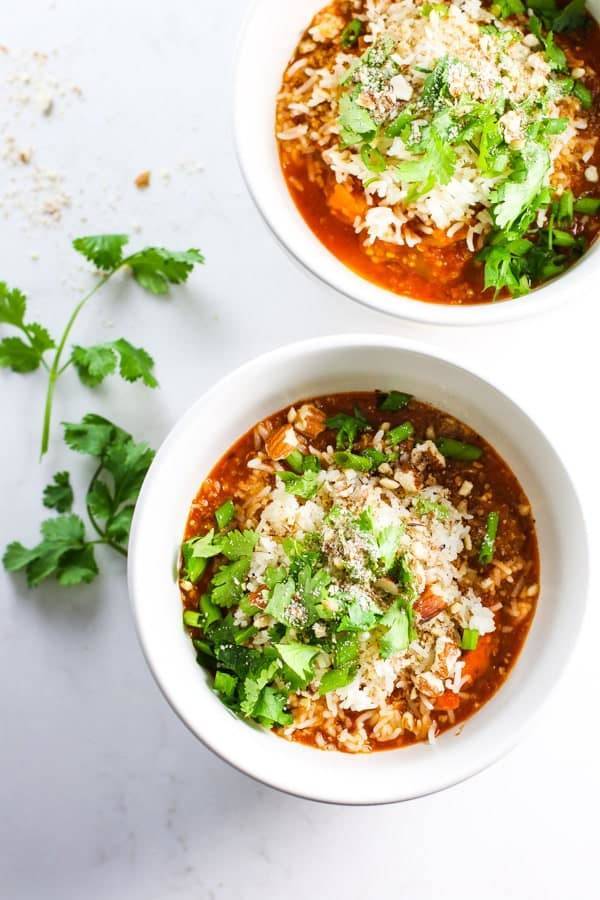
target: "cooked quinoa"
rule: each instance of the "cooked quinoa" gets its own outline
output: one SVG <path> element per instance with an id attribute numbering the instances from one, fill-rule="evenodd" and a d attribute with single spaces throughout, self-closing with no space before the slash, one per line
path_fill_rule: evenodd
<path id="1" fill-rule="evenodd" d="M 180 583 L 185 603 L 184 622 L 192 634 L 200 663 L 213 671 L 215 690 L 234 713 L 277 730 L 282 736 L 327 749 L 360 752 L 427 739 L 458 722 L 484 702 L 506 676 L 528 628 L 538 589 L 537 553 L 530 507 L 512 474 L 488 446 L 463 425 L 395 390 L 387 395 L 366 395 L 348 411 L 348 397 L 321 398 L 292 408 L 260 424 L 229 452 L 204 484 L 194 504 L 183 546 Z"/>

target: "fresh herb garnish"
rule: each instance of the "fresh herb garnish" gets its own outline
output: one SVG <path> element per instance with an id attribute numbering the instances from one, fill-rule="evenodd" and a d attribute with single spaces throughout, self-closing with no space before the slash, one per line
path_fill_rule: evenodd
<path id="1" fill-rule="evenodd" d="M 136 443 L 128 433 L 102 417 L 88 414 L 79 424 L 65 424 L 65 442 L 74 450 L 96 458 L 97 466 L 86 495 L 87 514 L 97 537 L 89 538 L 82 518 L 71 511 L 74 498 L 67 471 L 58 473 L 44 491 L 44 504 L 62 514 L 46 520 L 41 525 L 42 540 L 30 550 L 17 541 L 7 547 L 3 559 L 4 567 L 9 571 L 25 570 L 28 583 L 32 587 L 53 576 L 64 586 L 91 582 L 99 574 L 94 549 L 100 545 L 110 546 L 122 555 L 127 555 L 127 544 L 134 506 L 144 477 L 155 453 L 144 444 Z"/>
<path id="2" fill-rule="evenodd" d="M 363 31 L 363 24 L 361 20 L 357 19 L 352 19 L 345 26 L 340 36 L 340 43 L 343 49 L 350 49 L 356 45 Z"/>
<path id="3" fill-rule="evenodd" d="M 485 532 L 479 553 L 479 561 L 481 565 L 487 565 L 492 562 L 494 554 L 495 542 L 497 535 L 500 520 L 499 513 L 494 511 L 489 513 L 486 522 Z"/>
<path id="4" fill-rule="evenodd" d="M 379 410 L 393 412 L 398 411 L 406 407 L 412 399 L 412 395 L 395 390 L 392 391 L 384 395 L 379 405 Z"/>
<path id="5" fill-rule="evenodd" d="M 338 450 L 346 449 L 351 450 L 359 435 L 366 430 L 371 428 L 369 423 L 359 408 L 355 407 L 353 416 L 345 413 L 339 413 L 332 417 L 327 418 L 326 423 L 328 428 L 337 431 L 336 446 Z"/>
<path id="6" fill-rule="evenodd" d="M 451 438 L 443 437 L 437 441 L 437 447 L 444 457 L 461 461 L 476 461 L 482 456 L 483 450 L 477 446 Z"/>
<path id="7" fill-rule="evenodd" d="M 67 323 L 59 340 L 55 341 L 40 323 L 26 321 L 26 296 L 17 289 L 11 289 L 4 283 L 0 283 L 0 322 L 14 327 L 21 333 L 21 337 L 8 337 L 0 341 L 0 365 L 19 373 L 33 372 L 41 367 L 47 371 L 48 381 L 42 431 L 41 456 L 48 451 L 53 401 L 57 379 L 72 364 L 85 386 L 94 387 L 116 371 L 127 381 L 141 381 L 149 387 L 155 387 L 157 382 L 153 374 L 153 359 L 143 348 L 137 348 L 123 338 L 111 342 L 85 347 L 74 345 L 67 360 L 63 361 L 68 338 L 78 316 L 88 301 L 119 270 L 127 267 L 138 284 L 151 293 L 161 295 L 168 293 L 169 285 L 185 282 L 194 266 L 205 261 L 198 249 L 180 252 L 154 247 L 145 248 L 128 256 L 122 255 L 129 238 L 125 235 L 116 234 L 81 237 L 73 241 L 73 248 L 92 262 L 101 273 L 101 278 L 76 306 Z M 46 354 L 53 350 L 52 360 L 46 360 Z"/>

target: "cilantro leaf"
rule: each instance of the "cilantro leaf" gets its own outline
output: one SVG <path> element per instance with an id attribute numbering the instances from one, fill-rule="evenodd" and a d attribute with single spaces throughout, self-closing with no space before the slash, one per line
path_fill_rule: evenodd
<path id="1" fill-rule="evenodd" d="M 222 535 L 215 541 L 221 552 L 230 560 L 236 560 L 251 556 L 258 540 L 258 536 L 257 532 L 250 530 L 241 531 L 235 530 Z"/>
<path id="2" fill-rule="evenodd" d="M 71 360 L 77 371 L 79 377 L 83 384 L 92 387 L 99 385 L 107 376 L 115 372 L 117 365 L 117 358 L 111 344 L 101 344 L 88 347 L 84 347 L 77 345 L 73 346 L 71 354 Z"/>
<path id="3" fill-rule="evenodd" d="M 73 242 L 74 249 L 95 265 L 100 270 L 106 272 L 112 271 L 120 266 L 123 260 L 123 249 L 129 240 L 129 236 L 122 234 L 103 234 L 76 238 Z"/>
<path id="4" fill-rule="evenodd" d="M 39 367 L 41 360 L 40 355 L 35 348 L 25 343 L 21 338 L 15 337 L 8 337 L 0 341 L 0 367 L 9 368 L 15 373 L 24 374 L 34 371 Z"/>
<path id="5" fill-rule="evenodd" d="M 345 614 L 339 623 L 338 630 L 343 631 L 354 631 L 361 632 L 368 631 L 375 627 L 382 615 L 371 602 L 355 596 L 348 605 Z"/>
<path id="6" fill-rule="evenodd" d="M 288 581 L 277 583 L 274 587 L 267 605 L 265 611 L 277 621 L 283 624 L 288 624 L 288 620 L 286 612 L 295 594 L 295 582 L 291 579 L 286 580 Z"/>
<path id="7" fill-rule="evenodd" d="M 80 423 L 63 423 L 65 441 L 71 449 L 81 453 L 97 457 L 101 456 L 110 444 L 120 434 L 126 437 L 126 433 L 117 428 L 108 420 L 96 414 L 85 414 Z"/>
<path id="8" fill-rule="evenodd" d="M 172 251 L 158 247 L 148 247 L 127 258 L 127 264 L 130 268 L 134 279 L 145 289 L 151 293 L 159 295 L 168 294 L 169 284 L 179 284 L 186 281 L 196 264 L 204 264 L 204 257 L 198 249 L 191 249 L 182 252 Z"/>
<path id="9" fill-rule="evenodd" d="M 377 536 L 378 554 L 379 559 L 385 572 L 389 571 L 392 567 L 401 545 L 401 539 L 404 533 L 404 529 L 402 525 L 389 525 L 383 529 Z"/>
<path id="10" fill-rule="evenodd" d="M 377 127 L 368 110 L 358 104 L 352 93 L 346 93 L 339 98 L 339 116 L 340 136 L 344 144 L 349 145 L 360 143 L 365 140 L 369 140 L 375 135 Z"/>
<path id="11" fill-rule="evenodd" d="M 501 233 L 480 253 L 480 258 L 485 260 L 484 277 L 484 290 L 493 288 L 495 292 L 493 297 L 497 297 L 505 287 L 512 296 L 519 296 L 528 292 L 531 285 L 526 257 L 533 245 L 529 240 L 521 238 L 505 238 Z"/>
<path id="12" fill-rule="evenodd" d="M 137 348 L 132 345 L 123 337 L 113 343 L 113 346 L 120 356 L 120 366 L 119 370 L 122 378 L 130 382 L 134 382 L 141 379 L 146 386 L 153 388 L 159 384 L 152 373 L 154 361 L 150 355 L 142 348 Z"/>
<path id="13" fill-rule="evenodd" d="M 83 521 L 77 516 L 69 514 L 44 521 L 41 526 L 42 539 L 39 544 L 29 550 L 19 543 L 14 542 L 8 546 L 3 558 L 4 567 L 10 572 L 25 569 L 29 586 L 36 586 L 53 574 L 64 585 L 91 582 L 98 572 L 92 546 L 85 541 L 85 531 Z"/>
<path id="14" fill-rule="evenodd" d="M 243 688 L 243 699 L 240 705 L 241 712 L 248 717 L 253 717 L 261 692 L 272 680 L 275 676 L 281 665 L 278 659 L 273 659 L 257 671 L 250 672 L 244 681 Z"/>
<path id="15" fill-rule="evenodd" d="M 311 664 L 316 655 L 320 652 L 320 648 L 292 641 L 288 643 L 279 643 L 274 645 L 284 663 L 302 680 L 310 680 L 313 675 L 313 669 Z"/>
<path id="16" fill-rule="evenodd" d="M 221 553 L 221 549 L 220 544 L 214 541 L 214 529 L 210 529 L 205 535 L 192 538 L 186 542 L 187 546 L 191 549 L 191 554 L 194 558 L 207 559 L 215 557 Z"/>
<path id="17" fill-rule="evenodd" d="M 424 82 L 422 92 L 419 100 L 420 104 L 430 108 L 434 108 L 439 105 L 442 99 L 448 95 L 448 77 L 449 59 L 447 55 L 438 60 L 430 74 L 429 73 Z"/>
<path id="18" fill-rule="evenodd" d="M 310 470 L 301 475 L 292 472 L 282 471 L 277 473 L 277 477 L 281 479 L 285 485 L 286 492 L 298 496 L 303 499 L 307 500 L 311 499 L 317 494 L 319 487 L 319 476 L 317 472 Z"/>
<path id="19" fill-rule="evenodd" d="M 392 391 L 384 395 L 379 405 L 379 409 L 383 411 L 398 411 L 406 407 L 410 402 L 412 398 L 412 395 L 395 390 Z"/>
<path id="20" fill-rule="evenodd" d="M 63 471 L 55 474 L 53 478 L 53 482 L 46 487 L 43 493 L 43 502 L 46 507 L 55 509 L 60 513 L 70 512 L 73 503 L 74 497 L 68 472 Z"/>
<path id="21" fill-rule="evenodd" d="M 254 710 L 254 717 L 260 720 L 264 724 L 268 726 L 275 724 L 283 726 L 292 724 L 293 720 L 293 716 L 286 710 L 288 696 L 267 685 L 263 690 L 260 695 Z"/>
<path id="22" fill-rule="evenodd" d="M 147 387 L 156 387 L 158 383 L 152 374 L 154 362 L 151 356 L 142 348 L 136 348 L 123 337 L 113 342 L 85 347 L 77 345 L 72 348 L 71 360 L 75 366 L 81 381 L 88 386 L 94 387 L 101 383 L 107 376 L 113 374 L 117 369 L 117 354 L 120 361 L 119 370 L 121 377 L 130 382 L 141 379 Z"/>
<path id="23" fill-rule="evenodd" d="M 10 289 L 6 283 L 0 281 L 0 323 L 9 324 L 19 328 L 23 326 L 26 307 L 26 298 L 24 294 L 16 288 Z"/>
<path id="24" fill-rule="evenodd" d="M 211 584 L 211 599 L 217 606 L 230 607 L 239 603 L 243 595 L 243 586 L 250 567 L 250 559 L 242 558 L 220 568 L 213 577 Z"/>
<path id="25" fill-rule="evenodd" d="M 531 207 L 536 205 L 536 200 L 546 185 L 551 166 L 549 154 L 547 149 L 534 142 L 529 141 L 517 156 L 517 160 L 512 175 L 498 187 L 492 198 L 494 202 L 493 211 L 494 219 L 497 227 L 503 230 L 507 230 Z"/>
<path id="26" fill-rule="evenodd" d="M 319 694 L 322 696 L 332 691 L 345 687 L 353 681 L 356 676 L 356 666 L 348 666 L 348 667 L 332 669 L 325 673 L 322 678 L 319 687 Z"/>
<path id="27" fill-rule="evenodd" d="M 351 450 L 359 434 L 371 428 L 370 424 L 365 417 L 359 408 L 355 407 L 353 416 L 345 413 L 339 413 L 332 417 L 327 418 L 326 422 L 327 428 L 337 431 L 336 446 L 338 450 L 346 449 Z"/>
<path id="28" fill-rule="evenodd" d="M 407 615 L 405 609 L 396 604 L 388 610 L 381 620 L 381 625 L 385 626 L 386 630 L 380 640 L 380 651 L 382 658 L 386 659 L 390 656 L 399 652 L 407 648 L 409 644 L 409 624 Z"/>
<path id="29" fill-rule="evenodd" d="M 437 185 L 447 185 L 454 173 L 457 157 L 450 143 L 445 139 L 437 128 L 432 125 L 427 130 L 425 138 L 419 146 L 425 154 L 416 159 L 401 162 L 396 165 L 396 172 L 402 182 L 414 185 L 407 198 L 410 201 L 428 193 Z"/>

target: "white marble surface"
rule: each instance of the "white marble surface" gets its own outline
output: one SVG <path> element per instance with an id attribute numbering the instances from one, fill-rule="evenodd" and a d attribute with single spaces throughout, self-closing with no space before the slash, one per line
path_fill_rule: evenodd
<path id="1" fill-rule="evenodd" d="M 464 785 L 434 797 L 401 806 L 358 810 L 320 806 L 278 794 L 231 770 L 197 743 L 164 703 L 146 668 L 135 638 L 121 558 L 102 557 L 102 575 L 92 587 L 69 592 L 50 585 L 33 592 L 2 572 L 0 615 L 0 895 L 8 900 L 243 898 L 326 896 L 428 898 L 557 898 L 590 895 L 596 868 L 598 804 L 600 800 L 596 674 L 600 617 L 594 591 L 584 634 L 569 673 L 529 737 L 509 758 Z M 55 419 L 73 419 L 90 410 L 106 413 L 155 445 L 197 394 L 240 361 L 291 339 L 337 331 L 379 330 L 416 336 L 465 355 L 534 407 L 584 488 L 594 548 L 598 542 L 598 342 L 600 297 L 597 282 L 553 315 L 492 331 L 424 329 L 371 314 L 311 281 L 284 256 L 253 209 L 235 163 L 230 122 L 232 61 L 244 1 L 150 0 L 34 0 L 9 6 L 0 37 L 10 52 L 0 55 L 0 136 L 34 148 L 31 165 L 13 168 L 0 159 L 0 194 L 13 191 L 12 176 L 30 184 L 33 164 L 62 173 L 72 204 L 59 222 L 44 226 L 30 222 L 32 196 L 25 216 L 11 197 L 0 212 L 0 278 L 26 290 L 34 313 L 56 330 L 91 277 L 68 244 L 79 233 L 142 228 L 133 240 L 204 248 L 208 265 L 169 301 L 150 299 L 125 280 L 108 288 L 83 315 L 74 338 L 83 342 L 126 336 L 148 348 L 156 357 L 159 392 L 113 383 L 91 394 L 66 375 L 59 389 Z M 0 542 L 36 540 L 42 488 L 56 468 L 70 467 L 83 487 L 87 466 L 55 440 L 46 462 L 37 463 L 43 379 L 0 373 L 3 450 Z M 80 86 L 81 98 L 51 86 L 55 106 L 48 117 L 15 101 L 11 73 L 24 71 L 15 54 L 18 49 L 50 52 L 42 80 Z M 145 193 L 134 189 L 133 177 L 151 168 L 154 182 Z"/>

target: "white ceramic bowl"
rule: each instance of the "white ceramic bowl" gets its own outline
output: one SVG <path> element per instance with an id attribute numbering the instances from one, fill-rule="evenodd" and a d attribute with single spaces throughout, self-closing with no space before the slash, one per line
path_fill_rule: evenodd
<path id="1" fill-rule="evenodd" d="M 554 686 L 573 648 L 584 610 L 588 575 L 587 541 L 582 512 L 572 484 L 554 449 L 530 417 L 497 388 L 468 369 L 425 346 L 392 337 L 354 335 L 323 338 L 287 346 L 249 362 L 219 382 L 191 407 L 164 442 L 147 476 L 135 512 L 129 551 L 129 587 L 142 646 L 151 669 L 167 700 L 193 733 L 225 760 L 260 781 L 299 796 L 337 803 L 360 804 L 393 802 L 434 792 L 467 778 L 492 763 L 514 745 L 526 725 Z M 512 674 L 498 694 L 464 725 L 463 733 L 446 732 L 433 747 L 425 744 L 362 756 L 325 752 L 291 743 L 242 722 L 230 714 L 212 692 L 207 674 L 196 664 L 194 649 L 181 624 L 181 604 L 175 577 L 175 561 L 191 501 L 205 476 L 233 442 L 262 418 L 299 399 L 331 392 L 377 388 L 406 390 L 468 423 L 493 445 L 510 464 L 534 506 L 540 544 L 542 580 L 541 599 L 527 642 Z"/>
<path id="2" fill-rule="evenodd" d="M 401 318 L 446 325 L 482 325 L 517 319 L 533 313 L 547 311 L 567 299 L 575 300 L 584 294 L 600 261 L 600 242 L 596 242 L 587 255 L 563 276 L 523 297 L 512 300 L 461 307 L 429 303 L 397 295 L 364 279 L 345 266 L 316 238 L 298 211 L 289 193 L 280 168 L 275 136 L 275 105 L 284 70 L 301 35 L 316 12 L 326 5 L 326 0 L 294 0 L 293 4 L 274 0 L 256 0 L 251 9 L 239 43 L 235 89 L 235 134 L 239 162 L 249 190 L 259 210 L 274 234 L 291 255 L 325 283 L 364 305 Z M 600 0 L 588 0 L 588 6 L 600 20 Z"/>

